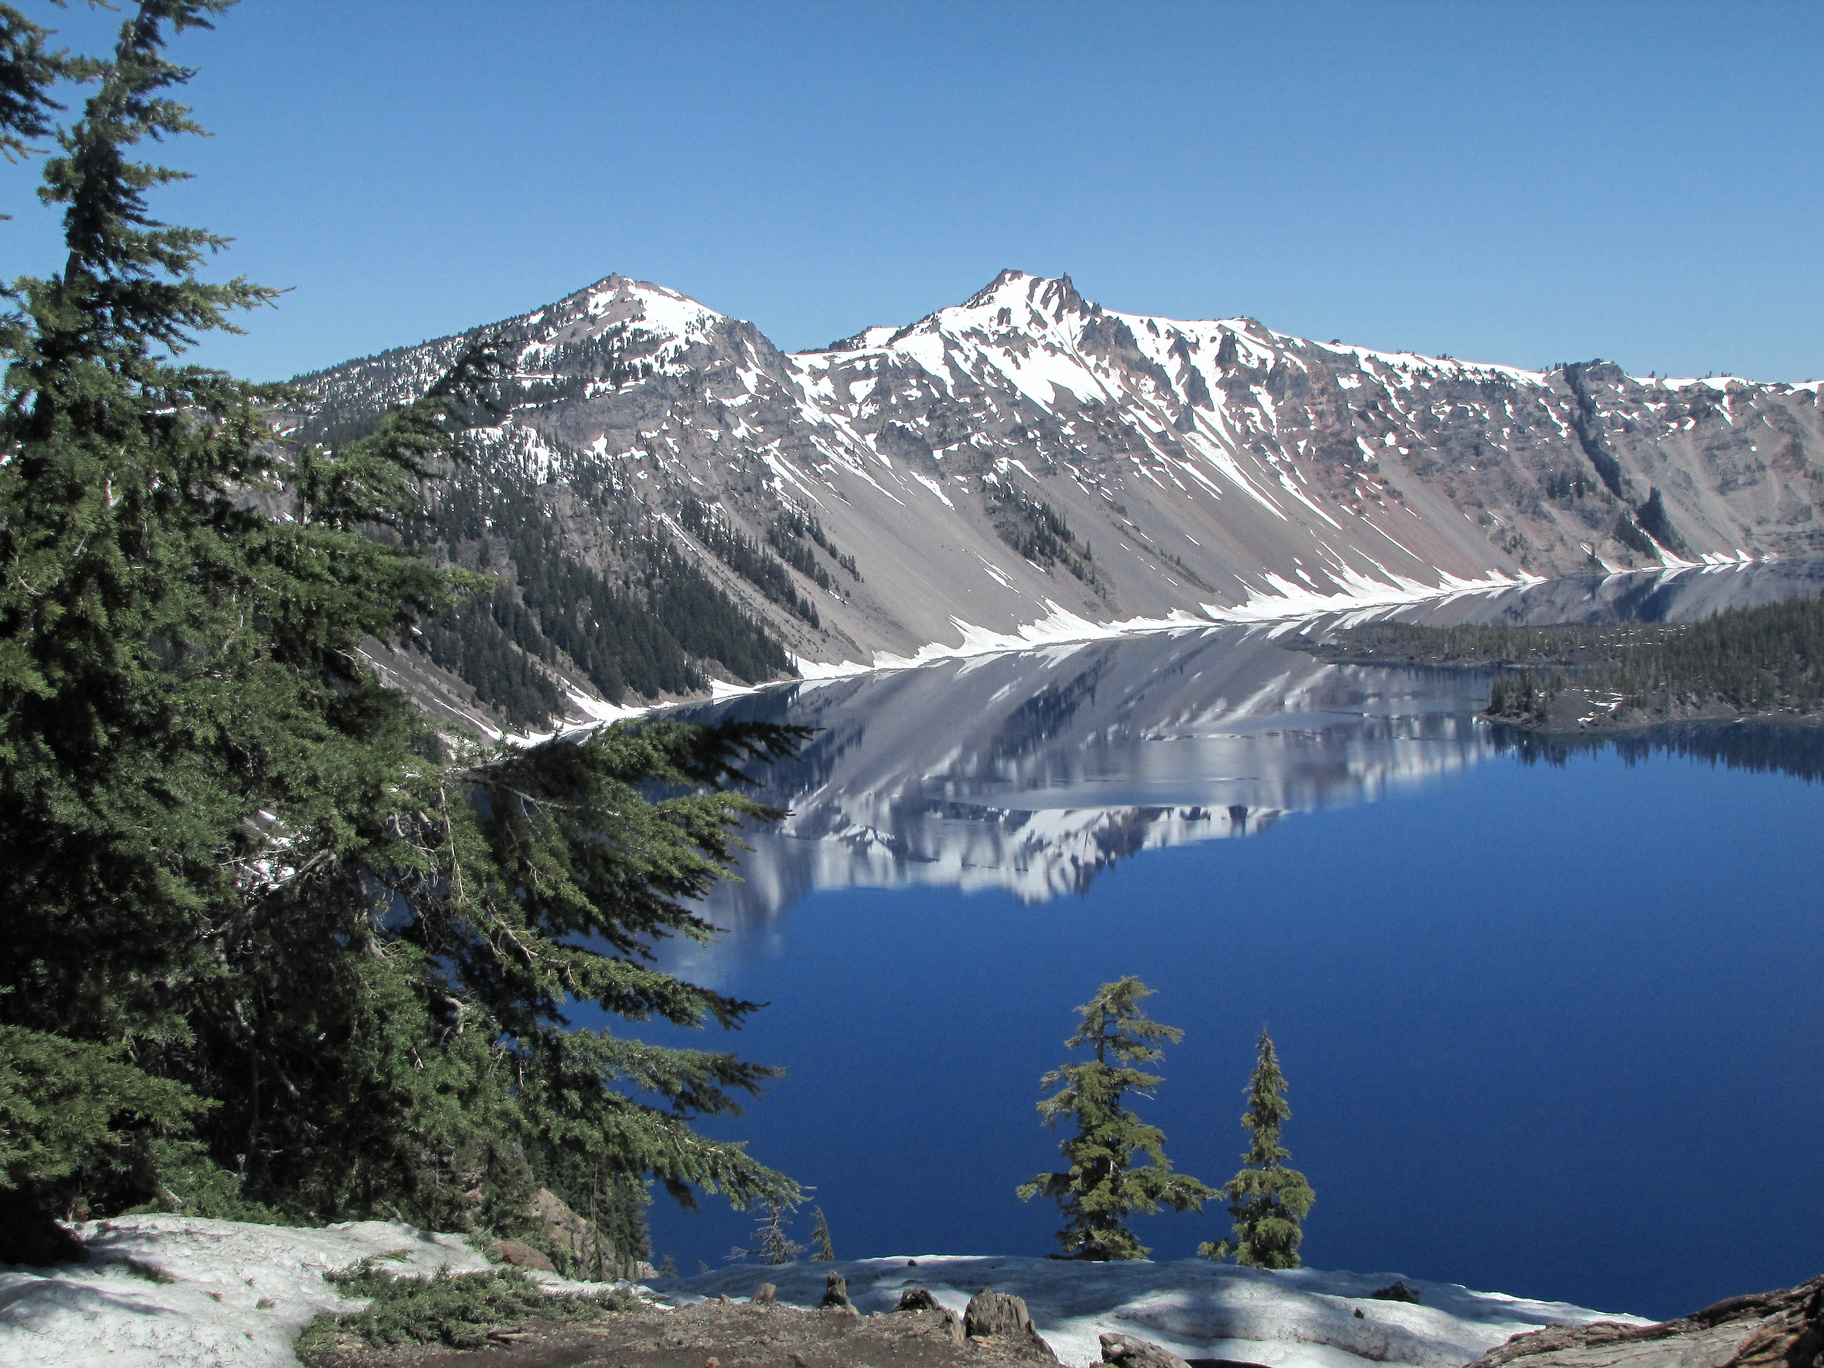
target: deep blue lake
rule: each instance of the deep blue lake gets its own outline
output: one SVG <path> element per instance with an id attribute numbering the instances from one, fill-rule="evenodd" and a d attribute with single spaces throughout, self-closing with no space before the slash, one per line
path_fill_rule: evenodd
<path id="1" fill-rule="evenodd" d="M 708 1126 L 815 1189 L 841 1256 L 1049 1252 L 1058 1213 L 1013 1191 L 1058 1157 L 1034 1107 L 1082 1004 L 1102 981 L 1134 973 L 1155 989 L 1150 1015 L 1184 1029 L 1155 1098 L 1135 1108 L 1165 1131 L 1173 1165 L 1217 1186 L 1235 1172 L 1245 1140 L 1239 1118 L 1256 1035 L 1270 1022 L 1294 1109 L 1283 1140 L 1317 1192 L 1302 1253 L 1312 1267 L 1391 1272 L 1653 1316 L 1674 1316 L 1736 1293 L 1792 1284 L 1824 1270 L 1824 791 L 1819 733 L 1700 728 L 1664 742 L 1528 756 L 1477 718 L 1488 677 L 1326 665 L 1258 626 L 1132 638 L 768 692 L 703 710 L 821 726 L 802 758 L 769 774 L 766 798 L 793 811 L 709 904 L 726 938 L 664 961 L 689 977 L 770 1005 L 733 1037 L 635 1027 L 646 1038 L 730 1048 L 791 1071 L 740 1118 Z M 1692 615 L 1735 596 L 1769 597 L 1768 582 L 1739 577 L 1468 599 L 1428 611 L 1438 620 Z M 650 1211 L 655 1256 L 718 1265 L 753 1223 L 712 1200 L 688 1216 L 659 1196 Z M 1135 1222 L 1156 1258 L 1182 1258 L 1229 1229 L 1219 1205 Z"/>

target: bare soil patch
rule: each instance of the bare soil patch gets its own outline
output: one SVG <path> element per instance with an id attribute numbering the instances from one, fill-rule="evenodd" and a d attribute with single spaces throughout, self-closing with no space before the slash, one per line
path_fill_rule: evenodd
<path id="1" fill-rule="evenodd" d="M 309 1368 L 710 1368 L 778 1368 L 1033 1368 L 1058 1362 L 1043 1343 L 1021 1337 L 975 1337 L 957 1344 L 953 1318 L 928 1310 L 862 1316 L 847 1312 L 716 1300 L 670 1310 L 655 1307 L 612 1313 L 585 1324 L 504 1326 L 494 1331 L 489 1348 L 458 1351 L 437 1345 L 375 1350 L 349 1344 L 309 1356 Z"/>

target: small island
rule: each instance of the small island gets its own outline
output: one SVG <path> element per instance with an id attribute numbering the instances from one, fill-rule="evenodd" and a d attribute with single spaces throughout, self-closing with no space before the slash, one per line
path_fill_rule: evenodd
<path id="1" fill-rule="evenodd" d="M 1725 610 L 1709 618 L 1686 623 L 1620 623 L 1549 626 L 1469 625 L 1435 627 L 1398 623 L 1374 624 L 1299 643 L 1304 649 L 1332 662 L 1442 669 L 1498 669 L 1485 715 L 1498 722 L 1546 734 L 1628 731 L 1674 722 L 1755 720 L 1818 725 L 1824 722 L 1824 597 L 1807 595 L 1756 607 Z"/>

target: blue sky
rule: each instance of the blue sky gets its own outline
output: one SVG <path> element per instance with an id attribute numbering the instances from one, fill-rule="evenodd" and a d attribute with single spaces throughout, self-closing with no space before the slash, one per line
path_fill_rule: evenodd
<path id="1" fill-rule="evenodd" d="M 245 0 L 212 33 L 185 37 L 177 55 L 200 68 L 188 97 L 214 138 L 171 144 L 166 158 L 199 178 L 157 199 L 162 214 L 236 237 L 224 269 L 292 290 L 242 338 L 208 342 L 199 359 L 270 379 L 529 310 L 614 271 L 659 282 L 754 323 L 789 350 L 958 303 L 1005 266 L 1072 277 L 1085 295 L 1111 308 L 1191 319 L 1249 314 L 1285 332 L 1530 366 L 1603 355 L 1633 371 L 1804 380 L 1824 373 L 1824 106 L 1824 4 L 1303 4 L 589 3 L 584 0 Z M 56 224 L 29 200 L 32 172 L 0 167 L 0 273 L 54 269 Z M 110 20 L 15 0 L 84 43 Z"/>

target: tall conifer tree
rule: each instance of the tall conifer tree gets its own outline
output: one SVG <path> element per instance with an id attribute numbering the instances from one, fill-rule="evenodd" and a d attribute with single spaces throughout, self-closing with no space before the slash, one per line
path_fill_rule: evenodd
<path id="1" fill-rule="evenodd" d="M 1233 1254 L 1239 1264 L 1274 1269 L 1300 1267 L 1301 1222 L 1315 1201 L 1313 1191 L 1303 1174 L 1284 1166 L 1290 1153 L 1279 1144 L 1281 1127 L 1291 1114 L 1283 1095 L 1286 1086 L 1271 1039 L 1264 1025 L 1248 1090 L 1248 1106 L 1241 1123 L 1251 1133 L 1251 1143 L 1243 1158 L 1244 1167 L 1225 1186 L 1236 1239 L 1202 1243 L 1199 1254 L 1219 1261 Z"/>
<path id="2" fill-rule="evenodd" d="M 1139 1003 L 1153 992 L 1134 976 L 1103 984 L 1089 1003 L 1075 1009 L 1084 1019 L 1065 1048 L 1093 1047 L 1095 1059 L 1066 1065 L 1043 1076 L 1040 1087 L 1059 1090 L 1037 1105 L 1047 1127 L 1067 1117 L 1076 1123 L 1077 1133 L 1059 1146 L 1069 1168 L 1039 1175 L 1016 1190 L 1022 1201 L 1041 1195 L 1057 1200 L 1067 1224 L 1056 1234 L 1067 1258 L 1099 1261 L 1141 1259 L 1149 1252 L 1126 1227 L 1126 1218 L 1136 1212 L 1150 1214 L 1167 1204 L 1177 1211 L 1196 1210 L 1217 1193 L 1194 1177 L 1173 1172 L 1163 1150 L 1164 1134 L 1122 1106 L 1129 1090 L 1147 1096 L 1163 1079 L 1138 1067 L 1162 1059 L 1161 1041 L 1179 1042 L 1182 1030 L 1148 1020 Z"/>
<path id="3" fill-rule="evenodd" d="M 142 0 L 105 63 L 47 55 L 46 33 L 0 7 L 0 146 L 13 153 L 48 130 L 55 81 L 86 78 L 94 89 L 45 164 L 43 200 L 62 209 L 68 254 L 59 274 L 12 283 L 0 331 L 0 877 L 9 954 L 0 965 L 0 1232 L 83 1199 L 102 1211 L 140 1202 L 197 1214 L 396 1215 L 426 1226 L 513 1225 L 542 1173 L 589 1170 L 611 1184 L 657 1180 L 687 1205 L 697 1189 L 784 1205 L 799 1189 L 734 1145 L 697 1136 L 691 1117 L 728 1112 L 777 1072 L 720 1052 L 656 1048 L 608 1029 L 574 1030 L 565 1013 L 579 1001 L 625 1019 L 736 1026 L 754 1007 L 652 969 L 656 940 L 715 933 L 688 905 L 724 874 L 741 821 L 775 815 L 736 791 L 744 763 L 788 753 L 795 738 L 780 728 L 649 723 L 509 752 L 437 738 L 405 695 L 381 686 L 359 643 L 396 637 L 475 590 L 475 578 L 436 570 L 389 534 L 424 516 L 423 484 L 459 458 L 463 417 L 485 404 L 495 360 L 482 348 L 364 438 L 331 450 L 278 440 L 270 412 L 290 394 L 177 361 L 195 337 L 274 297 L 246 280 L 207 284 L 195 272 L 226 240 L 152 218 L 146 194 L 182 175 L 129 157 L 135 144 L 199 131 L 169 93 L 192 74 L 162 56 L 170 34 L 209 26 L 227 0 Z"/>

